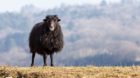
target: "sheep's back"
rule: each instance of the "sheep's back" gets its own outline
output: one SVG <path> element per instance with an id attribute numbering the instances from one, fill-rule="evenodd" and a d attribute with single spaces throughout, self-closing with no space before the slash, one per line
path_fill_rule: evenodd
<path id="1" fill-rule="evenodd" d="M 29 42 L 30 52 L 33 52 L 38 50 L 41 49 L 40 45 L 41 47 L 40 38 L 42 34 L 42 23 L 39 23 L 35 25 L 31 31 L 29 38 Z"/>

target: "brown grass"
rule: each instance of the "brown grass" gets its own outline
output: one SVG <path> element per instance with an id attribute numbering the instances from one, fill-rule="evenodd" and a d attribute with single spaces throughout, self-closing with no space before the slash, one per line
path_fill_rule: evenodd
<path id="1" fill-rule="evenodd" d="M 7 77 L 12 78 L 140 78 L 140 68 L 139 66 L 123 67 L 94 67 L 90 66 L 84 67 L 12 67 L 4 66 L 0 66 L 0 78 L 9 78 Z"/>

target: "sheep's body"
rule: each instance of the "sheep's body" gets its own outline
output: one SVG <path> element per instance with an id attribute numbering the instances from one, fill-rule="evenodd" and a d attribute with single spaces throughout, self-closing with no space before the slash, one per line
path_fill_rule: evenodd
<path id="1" fill-rule="evenodd" d="M 57 25 L 54 31 L 50 31 L 44 23 L 45 22 L 39 22 L 41 23 L 37 23 L 33 28 L 30 34 L 29 38 L 29 42 L 30 52 L 33 54 L 37 53 L 45 57 L 46 55 L 50 55 L 54 53 L 55 52 L 60 52 L 62 50 L 63 46 L 63 36 L 60 25 L 58 24 L 60 23 L 55 24 Z M 32 57 L 32 62 L 34 59 L 34 54 Z"/>
<path id="2" fill-rule="evenodd" d="M 45 29 L 43 26 L 43 22 L 36 24 L 32 30 L 30 34 L 29 40 L 30 52 L 37 52 L 37 53 L 42 55 L 42 53 L 43 55 L 45 51 L 46 54 L 50 54 L 50 52 L 57 52 L 61 51 L 61 50 L 63 47 L 63 35 L 61 29 L 61 28 L 59 25 L 55 31 L 51 31 L 47 30 L 45 32 L 44 28 Z"/>

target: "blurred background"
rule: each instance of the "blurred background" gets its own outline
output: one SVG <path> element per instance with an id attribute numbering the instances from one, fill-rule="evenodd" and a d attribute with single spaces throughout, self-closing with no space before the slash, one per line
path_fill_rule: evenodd
<path id="1" fill-rule="evenodd" d="M 59 53 L 54 56 L 54 60 L 55 65 L 60 66 L 88 66 L 92 65 L 99 66 L 123 66 L 136 65 L 140 65 L 140 0 L 72 0 L 16 0 L 11 0 L 13 1 L 5 0 L 0 0 L 0 65 L 24 66 L 30 66 L 31 58 L 31 53 L 29 52 L 28 41 L 28 37 L 31 30 L 34 24 L 40 22 L 44 19 L 46 15 L 57 14 L 61 20 L 61 24 L 64 36 L 65 45 L 63 51 Z M 35 64 L 40 66 L 43 65 L 43 59 L 40 55 L 36 55 Z M 49 65 L 49 60 L 48 63 Z"/>

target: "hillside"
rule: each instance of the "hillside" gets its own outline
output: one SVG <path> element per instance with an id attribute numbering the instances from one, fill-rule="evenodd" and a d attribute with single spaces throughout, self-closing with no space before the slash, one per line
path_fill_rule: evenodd
<path id="1" fill-rule="evenodd" d="M 125 67 L 94 67 L 90 66 L 84 67 L 13 67 L 1 66 L 0 69 L 0 78 L 7 78 L 5 77 L 10 78 L 140 78 L 140 68 L 139 66 Z"/>
<path id="2" fill-rule="evenodd" d="M 123 66 L 140 65 L 140 12 L 139 7 L 140 9 L 140 1 L 134 3 L 130 0 L 127 2 L 129 0 L 122 0 L 125 1 L 121 3 L 117 3 L 102 5 L 90 5 L 90 4 L 70 6 L 71 5 L 63 5 L 63 3 L 60 7 L 56 7 L 48 10 L 41 10 L 36 7 L 37 6 L 29 5 L 24 6 L 26 7 L 21 8 L 21 12 L 8 12 L 0 13 L 0 65 L 21 66 L 27 66 L 30 64 L 31 56 L 30 51 L 29 53 L 28 40 L 29 34 L 33 25 L 37 23 L 37 22 L 41 22 L 45 17 L 47 15 L 53 14 L 57 14 L 61 20 L 60 23 L 61 24 L 64 35 L 64 49 L 54 57 L 55 65 L 60 66 L 85 66 L 89 65 L 104 66 L 109 66 L 107 65 L 116 66 Z M 36 60 L 36 65 L 41 65 L 42 63 L 42 58 L 38 54 Z M 5 57 L 9 57 L 10 58 L 5 58 Z"/>

